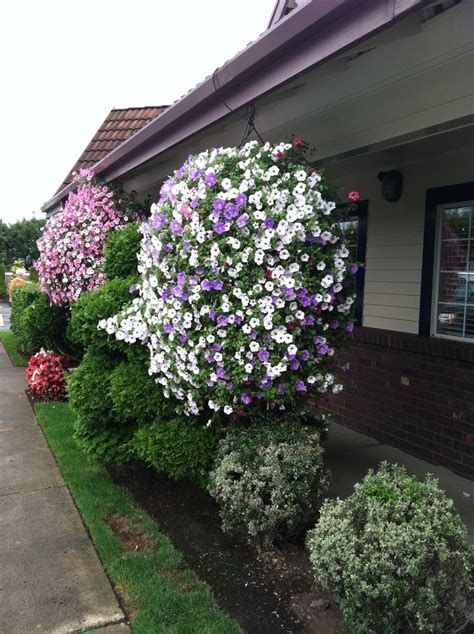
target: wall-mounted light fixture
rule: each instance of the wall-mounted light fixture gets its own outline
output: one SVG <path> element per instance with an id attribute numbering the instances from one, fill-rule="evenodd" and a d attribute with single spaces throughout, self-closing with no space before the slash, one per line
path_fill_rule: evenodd
<path id="1" fill-rule="evenodd" d="M 382 171 L 378 173 L 377 178 L 382 184 L 381 191 L 384 199 L 389 202 L 395 202 L 399 200 L 402 194 L 403 188 L 403 177 L 401 172 L 397 170 L 390 170 L 388 171 Z"/>

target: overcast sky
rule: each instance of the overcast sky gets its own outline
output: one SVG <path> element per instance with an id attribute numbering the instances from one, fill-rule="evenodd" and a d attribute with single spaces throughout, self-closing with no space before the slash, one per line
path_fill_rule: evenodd
<path id="1" fill-rule="evenodd" d="M 172 103 L 254 39 L 266 28 L 275 0 L 148 0 L 122 2 L 82 0 L 53 2 L 12 0 L 0 0 L 0 219 L 9 222 L 34 215 L 41 218 L 40 206 L 52 196 L 110 110 L 115 107 L 152 106 Z"/>

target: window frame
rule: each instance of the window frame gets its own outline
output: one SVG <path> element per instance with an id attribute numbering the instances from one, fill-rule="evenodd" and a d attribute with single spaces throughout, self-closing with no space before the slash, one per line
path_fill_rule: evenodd
<path id="1" fill-rule="evenodd" d="M 441 244 L 440 237 L 440 218 L 442 209 L 467 203 L 474 200 L 474 182 L 465 183 L 434 188 L 427 190 L 426 195 L 424 236 L 420 299 L 419 333 L 421 336 L 432 337 L 439 339 L 445 339 L 461 343 L 472 344 L 474 340 L 450 335 L 437 334 L 435 325 L 437 310 L 439 268 Z"/>
<path id="2" fill-rule="evenodd" d="M 355 203 L 356 207 L 349 216 L 356 216 L 358 220 L 356 249 L 357 255 L 357 263 L 362 264 L 359 267 L 355 277 L 355 290 L 356 296 L 353 313 L 354 321 L 357 326 L 361 326 L 363 318 L 364 291 L 365 283 L 366 248 L 367 242 L 368 206 L 368 200 L 361 200 Z"/>

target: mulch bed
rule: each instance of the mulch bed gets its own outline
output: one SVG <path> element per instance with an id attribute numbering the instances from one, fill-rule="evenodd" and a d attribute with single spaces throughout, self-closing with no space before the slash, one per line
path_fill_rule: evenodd
<path id="1" fill-rule="evenodd" d="M 315 583 L 303 541 L 288 543 L 269 553 L 260 554 L 251 546 L 238 542 L 221 531 L 217 507 L 208 494 L 189 481 L 174 481 L 141 464 L 109 467 L 113 481 L 128 488 L 138 502 L 156 521 L 160 529 L 184 555 L 186 565 L 193 569 L 211 588 L 220 606 L 250 634 L 263 634 L 275 632 L 333 634 L 345 633 L 339 609 Z"/>

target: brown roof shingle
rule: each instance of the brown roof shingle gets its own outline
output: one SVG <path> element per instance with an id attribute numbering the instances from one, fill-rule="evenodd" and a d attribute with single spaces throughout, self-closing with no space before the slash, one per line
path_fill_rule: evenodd
<path id="1" fill-rule="evenodd" d="M 122 109 L 112 109 L 108 115 L 58 189 L 56 194 L 72 181 L 72 173 L 82 169 L 91 167 L 103 158 L 122 143 L 141 129 L 165 110 L 168 106 L 160 106 L 156 107 L 142 107 Z"/>

